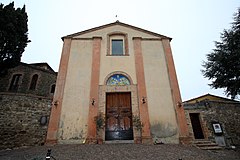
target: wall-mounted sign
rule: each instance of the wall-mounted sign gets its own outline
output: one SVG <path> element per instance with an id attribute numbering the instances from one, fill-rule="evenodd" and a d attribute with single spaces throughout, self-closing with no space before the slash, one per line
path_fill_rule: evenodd
<path id="1" fill-rule="evenodd" d="M 39 121 L 41 125 L 46 125 L 47 123 L 47 116 L 41 116 L 40 120 Z"/>
<path id="2" fill-rule="evenodd" d="M 223 133 L 221 125 L 218 123 L 213 123 L 212 126 L 213 124 L 214 133 L 217 134 L 222 134 Z"/>

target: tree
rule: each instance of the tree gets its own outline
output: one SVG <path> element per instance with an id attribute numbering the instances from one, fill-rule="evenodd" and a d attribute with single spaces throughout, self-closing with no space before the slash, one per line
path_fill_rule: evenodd
<path id="1" fill-rule="evenodd" d="M 218 88 L 223 88 L 225 89 L 225 93 L 227 96 L 231 96 L 232 99 L 235 99 L 239 94 L 240 96 L 240 9 L 239 7 L 237 11 L 234 15 L 234 21 L 232 24 L 231 29 L 227 30 L 225 29 L 221 34 L 220 39 L 221 37 L 221 42 L 215 42 L 215 49 L 209 54 L 207 54 L 207 61 L 203 62 L 203 64 L 204 70 L 202 70 L 203 76 L 208 79 L 213 81 L 209 85 L 213 88 L 217 89 Z"/>
<path id="2" fill-rule="evenodd" d="M 25 10 L 25 6 L 24 4 L 23 8 L 19 8 L 15 9 L 14 6 L 14 2 L 13 2 L 5 6 L 1 2 L 0 7 L 0 58 L 0 75 L 2 75 L 7 69 L 15 66 L 21 61 L 22 53 L 24 52 L 25 48 L 30 41 L 28 39 L 28 28 L 27 21 L 28 23 L 28 18 L 27 14 Z"/>

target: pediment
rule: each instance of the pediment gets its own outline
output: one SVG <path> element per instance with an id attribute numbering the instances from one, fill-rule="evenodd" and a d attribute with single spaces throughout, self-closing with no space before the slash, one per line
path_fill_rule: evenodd
<path id="1" fill-rule="evenodd" d="M 133 38 L 134 37 L 151 38 L 167 39 L 171 40 L 172 38 L 166 36 L 153 32 L 137 27 L 127 24 L 117 21 L 116 22 L 108 24 L 93 28 L 83 31 L 72 34 L 62 37 L 63 41 L 66 38 L 89 38 L 98 37 L 102 37 L 109 34 L 118 32 L 120 33 L 131 34 Z"/>

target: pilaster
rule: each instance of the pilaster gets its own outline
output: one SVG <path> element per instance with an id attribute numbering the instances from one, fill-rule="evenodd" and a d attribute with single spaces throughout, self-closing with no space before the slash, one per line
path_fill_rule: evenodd
<path id="1" fill-rule="evenodd" d="M 71 39 L 66 39 L 65 37 L 64 41 L 61 58 L 60 62 L 58 75 L 57 77 L 56 88 L 53 99 L 50 118 L 48 128 L 46 142 L 47 144 L 52 143 L 57 143 L 57 135 L 59 124 L 61 112 L 63 96 L 66 79 L 67 73 L 68 64 L 69 60 L 71 44 Z"/>
<path id="2" fill-rule="evenodd" d="M 148 108 L 147 95 L 145 79 L 144 68 L 142 52 L 141 39 L 140 37 L 134 37 L 133 40 L 134 50 L 135 56 L 135 60 L 136 74 L 137 80 L 138 98 L 139 110 L 140 120 L 141 120 L 143 124 L 142 133 L 142 143 L 152 143 L 152 140 L 150 132 L 150 128 L 149 115 Z"/>
<path id="3" fill-rule="evenodd" d="M 88 130 L 87 139 L 86 143 L 96 143 L 96 132 L 97 134 L 96 125 L 94 119 L 97 115 L 98 114 L 99 96 L 98 94 L 99 90 L 99 85 L 100 67 L 100 63 L 101 45 L 101 37 L 93 37 L 93 44 L 92 63 L 91 79 L 90 94 L 89 106 L 88 125 Z"/>
<path id="4" fill-rule="evenodd" d="M 184 143 L 184 139 L 187 139 L 188 135 L 189 136 L 187 123 L 184 111 L 182 104 L 181 96 L 179 87 L 177 77 L 172 54 L 170 43 L 169 39 L 162 39 L 162 41 L 164 52 L 165 54 L 168 71 L 170 82 L 171 89 L 173 98 L 173 100 L 177 116 L 178 123 L 179 127 L 180 140 L 183 144 Z"/>

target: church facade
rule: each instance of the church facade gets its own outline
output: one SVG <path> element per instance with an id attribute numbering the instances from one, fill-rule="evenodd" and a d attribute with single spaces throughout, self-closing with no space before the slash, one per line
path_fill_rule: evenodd
<path id="1" fill-rule="evenodd" d="M 185 139 L 188 135 L 188 130 L 183 108 L 172 55 L 170 44 L 171 38 L 117 21 L 116 22 L 97 27 L 63 37 L 63 47 L 55 92 L 52 105 L 51 115 L 48 128 L 46 143 L 94 143 L 121 142 L 144 143 L 179 143 Z"/>

